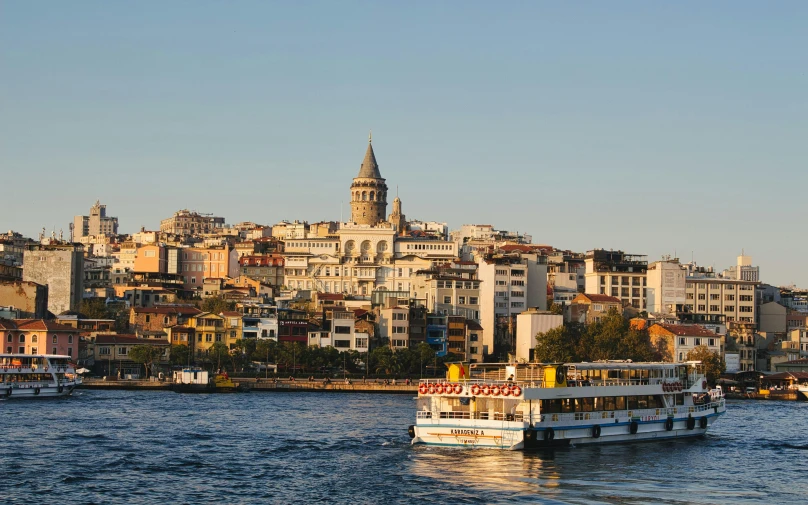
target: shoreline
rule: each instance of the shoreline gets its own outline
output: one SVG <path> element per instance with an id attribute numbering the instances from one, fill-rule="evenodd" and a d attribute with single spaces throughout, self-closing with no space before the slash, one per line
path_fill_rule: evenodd
<path id="1" fill-rule="evenodd" d="M 234 383 L 246 386 L 250 392 L 276 392 L 281 393 L 290 392 L 355 393 L 393 394 L 418 394 L 418 384 L 407 385 L 403 384 L 390 385 L 371 383 L 354 382 L 350 384 L 333 381 L 328 385 L 320 381 L 295 380 L 297 381 L 281 380 L 277 381 L 262 379 L 258 380 L 254 379 L 232 378 Z M 75 389 L 116 390 L 157 390 L 172 391 L 170 382 L 166 382 L 139 380 L 86 380 Z"/>

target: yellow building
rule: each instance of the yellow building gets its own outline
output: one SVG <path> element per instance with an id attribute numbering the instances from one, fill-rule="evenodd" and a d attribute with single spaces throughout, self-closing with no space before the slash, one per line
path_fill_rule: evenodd
<path id="1" fill-rule="evenodd" d="M 194 350 L 196 356 L 204 356 L 216 341 L 227 345 L 228 319 L 223 316 L 204 311 L 203 313 L 190 317 L 187 326 L 194 328 L 195 339 Z"/>
<path id="2" fill-rule="evenodd" d="M 225 319 L 224 324 L 226 335 L 225 343 L 227 344 L 229 349 L 234 349 L 236 341 L 243 338 L 242 329 L 243 329 L 242 320 L 242 313 L 237 311 L 227 311 L 220 314 Z"/>

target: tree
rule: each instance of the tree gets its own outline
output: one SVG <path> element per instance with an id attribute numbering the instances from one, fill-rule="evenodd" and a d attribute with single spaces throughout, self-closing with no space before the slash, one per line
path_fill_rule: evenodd
<path id="1" fill-rule="evenodd" d="M 172 345 L 170 349 L 170 364 L 174 366 L 179 366 L 188 365 L 190 362 L 190 350 L 188 346 L 184 345 Z"/>
<path id="2" fill-rule="evenodd" d="M 115 311 L 110 310 L 107 306 L 105 300 L 102 298 L 89 298 L 87 299 L 83 299 L 80 304 L 79 311 L 83 316 L 89 319 L 115 319 L 116 317 Z"/>
<path id="3" fill-rule="evenodd" d="M 216 362 L 216 369 L 218 370 L 222 368 L 222 361 L 230 358 L 230 352 L 228 348 L 224 343 L 220 342 L 216 342 L 208 349 L 207 353 L 210 360 Z"/>
<path id="4" fill-rule="evenodd" d="M 235 302 L 225 300 L 222 296 L 216 295 L 203 299 L 199 304 L 200 310 L 216 314 L 220 314 L 221 312 L 230 311 L 235 309 Z"/>
<path id="5" fill-rule="evenodd" d="M 145 378 L 148 378 L 151 367 L 155 361 L 159 361 L 163 354 L 163 349 L 152 345 L 139 345 L 135 346 L 128 351 L 128 358 L 137 363 L 143 364 L 146 370 Z"/>
<path id="6" fill-rule="evenodd" d="M 726 370 L 726 366 L 725 362 L 717 352 L 710 351 L 708 347 L 704 345 L 700 345 L 688 352 L 686 356 L 686 360 L 691 361 L 701 361 L 705 375 L 710 385 L 715 385 L 719 377 Z"/>
<path id="7" fill-rule="evenodd" d="M 576 346 L 574 342 L 569 328 L 565 326 L 555 328 L 551 329 L 546 332 L 539 332 L 536 336 L 536 344 L 534 352 L 534 359 L 539 362 L 551 363 L 554 362 L 568 362 L 575 361 L 576 356 L 574 351 Z"/>
<path id="8" fill-rule="evenodd" d="M 560 304 L 556 303 L 552 303 L 550 304 L 549 305 L 549 310 L 551 314 L 558 315 L 563 315 L 563 308 Z"/>

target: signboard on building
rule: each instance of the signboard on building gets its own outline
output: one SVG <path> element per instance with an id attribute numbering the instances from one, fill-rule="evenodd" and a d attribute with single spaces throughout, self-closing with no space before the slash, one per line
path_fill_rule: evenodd
<path id="1" fill-rule="evenodd" d="M 739 353 L 735 352 L 733 353 L 729 352 L 725 354 L 726 373 L 736 373 L 740 371 L 740 357 Z"/>

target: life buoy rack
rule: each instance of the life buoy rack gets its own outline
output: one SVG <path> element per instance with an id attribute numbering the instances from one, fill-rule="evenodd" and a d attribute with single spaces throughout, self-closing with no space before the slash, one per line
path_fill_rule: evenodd
<path id="1" fill-rule="evenodd" d="M 34 390 L 34 395 L 39 395 L 40 392 L 40 388 L 38 387 L 37 386 Z"/>
<path id="2" fill-rule="evenodd" d="M 632 435 L 637 433 L 638 429 L 638 422 L 633 420 L 632 420 L 629 425 L 629 430 Z"/>
<path id="3" fill-rule="evenodd" d="M 435 385 L 433 384 L 429 384 L 428 388 L 428 392 L 431 396 L 431 394 L 435 394 L 436 390 Z"/>
<path id="4" fill-rule="evenodd" d="M 702 429 L 706 429 L 708 425 L 708 420 L 706 416 L 702 417 L 701 417 L 699 421 L 699 427 Z"/>
<path id="5" fill-rule="evenodd" d="M 501 392 L 502 396 L 510 396 L 511 392 L 511 388 L 508 386 L 506 385 L 501 388 Z"/>
<path id="6" fill-rule="evenodd" d="M 491 395 L 494 396 L 499 396 L 501 392 L 501 390 L 499 386 L 498 385 L 494 385 L 491 389 Z"/>
<path id="7" fill-rule="evenodd" d="M 455 394 L 459 394 L 458 395 L 462 393 L 464 388 L 463 387 L 461 384 L 455 384 L 453 389 Z"/>
<path id="8" fill-rule="evenodd" d="M 435 386 L 435 390 L 436 394 L 443 394 L 444 390 L 444 388 L 443 384 L 440 384 L 440 383 Z"/>
<path id="9" fill-rule="evenodd" d="M 425 383 L 421 383 L 419 386 L 419 390 L 418 388 L 420 394 L 425 394 L 428 392 L 428 388 L 426 384 Z"/>
<path id="10" fill-rule="evenodd" d="M 671 431 L 673 430 L 674 422 L 673 418 L 669 417 L 668 417 L 665 422 L 665 430 L 667 431 Z"/>
<path id="11" fill-rule="evenodd" d="M 601 435 L 601 426 L 596 424 L 592 428 L 592 438 L 599 438 Z"/>
<path id="12" fill-rule="evenodd" d="M 554 438 L 554 429 L 552 428 L 546 428 L 544 432 L 544 439 L 547 443 L 548 442 L 552 441 Z"/>
<path id="13" fill-rule="evenodd" d="M 517 397 L 521 395 L 522 391 L 520 387 L 518 386 L 513 386 L 513 387 L 511 391 L 512 396 Z"/>
<path id="14" fill-rule="evenodd" d="M 560 384 L 564 382 L 566 378 L 566 374 L 563 368 L 564 367 L 559 366 L 556 370 L 556 383 Z"/>
<path id="15" fill-rule="evenodd" d="M 696 422 L 695 418 L 691 416 L 688 417 L 686 422 L 686 426 L 688 430 L 693 430 L 695 427 Z"/>
<path id="16" fill-rule="evenodd" d="M 490 395 L 491 391 L 491 390 L 490 386 L 486 384 L 487 385 L 483 385 L 481 391 L 483 396 L 487 396 Z"/>
<path id="17" fill-rule="evenodd" d="M 473 384 L 471 387 L 471 393 L 473 396 L 477 396 L 480 394 L 481 390 L 480 386 L 477 384 Z"/>

